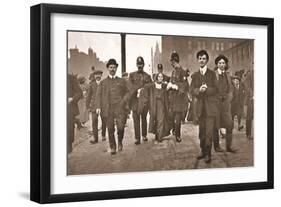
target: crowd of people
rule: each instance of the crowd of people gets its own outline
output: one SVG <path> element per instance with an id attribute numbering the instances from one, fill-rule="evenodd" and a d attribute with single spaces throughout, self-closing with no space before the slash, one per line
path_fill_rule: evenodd
<path id="1" fill-rule="evenodd" d="M 170 60 L 172 68 L 171 76 L 165 75 L 162 63 L 158 64 L 158 73 L 151 76 L 144 71 L 145 60 L 140 55 L 136 60 L 136 71 L 129 74 L 124 72 L 121 77 L 116 76 L 118 65 L 115 59 L 109 59 L 106 65 L 109 75 L 102 80 L 103 71 L 93 66 L 89 79 L 90 83 L 86 85 L 86 78 L 68 74 L 68 132 L 67 145 L 68 153 L 72 152 L 72 145 L 74 138 L 75 125 L 79 130 L 89 119 L 89 113 L 91 114 L 92 130 L 91 144 L 97 144 L 99 140 L 98 123 L 101 119 L 101 132 L 102 140 L 106 141 L 106 128 L 107 130 L 111 155 L 123 150 L 123 141 L 127 117 L 132 113 L 135 142 L 136 146 L 148 140 L 147 133 L 153 133 L 155 137 L 155 143 L 162 142 L 163 138 L 171 134 L 175 137 L 175 141 L 180 143 L 184 137 L 181 133 L 182 123 L 187 120 L 199 125 L 199 136 L 201 152 L 196 159 L 204 159 L 206 163 L 211 163 L 212 145 L 216 152 L 225 152 L 236 153 L 237 149 L 233 148 L 232 143 L 233 131 L 235 116 L 238 121 L 238 131 L 244 128 L 241 120 L 244 115 L 244 108 L 246 108 L 246 134 L 248 139 L 253 139 L 252 131 L 253 111 L 253 69 L 246 72 L 237 71 L 235 75 L 231 75 L 228 69 L 228 57 L 219 54 L 214 60 L 216 68 L 212 69 L 208 68 L 209 56 L 207 50 L 201 50 L 196 54 L 198 69 L 190 76 L 189 70 L 181 67 L 179 54 L 174 50 L 171 55 Z M 224 136 L 226 145 L 224 149 L 220 147 L 220 136 Z M 115 129 L 117 129 L 117 141 L 115 137 Z M 149 113 L 149 121 L 146 120 Z"/>

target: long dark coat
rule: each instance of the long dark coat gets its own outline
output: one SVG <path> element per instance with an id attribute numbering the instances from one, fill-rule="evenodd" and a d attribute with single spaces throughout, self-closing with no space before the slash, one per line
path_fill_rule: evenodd
<path id="1" fill-rule="evenodd" d="M 228 85 L 228 91 L 226 99 L 222 102 L 220 100 L 220 95 L 221 94 L 217 93 L 218 103 L 218 111 L 217 122 L 219 127 L 224 128 L 228 128 L 232 127 L 233 123 L 232 118 L 231 108 L 231 104 L 233 97 L 233 85 L 231 80 L 231 76 L 230 72 L 226 71 L 225 74 L 227 79 Z M 219 75 L 218 70 L 215 71 L 216 77 L 216 84 L 218 88 L 219 80 Z"/>
<path id="2" fill-rule="evenodd" d="M 207 85 L 208 86 L 207 90 L 203 93 L 199 93 L 199 89 L 203 82 L 202 77 L 199 71 L 195 72 L 191 77 L 192 77 L 191 85 L 190 86 L 190 90 L 193 97 L 194 105 L 193 104 L 194 115 L 199 118 L 205 113 L 204 115 L 206 116 L 213 117 L 217 118 L 218 114 L 218 108 L 217 110 L 218 102 L 217 98 L 216 96 L 218 91 L 216 83 L 216 73 L 208 68 L 204 76 L 206 76 L 204 81 Z"/>
<path id="3" fill-rule="evenodd" d="M 108 118 L 110 104 L 109 101 L 109 77 L 105 78 L 107 79 L 102 80 L 99 86 L 98 87 L 96 96 L 97 104 L 97 108 L 101 109 L 101 116 L 106 118 L 107 116 Z M 117 107 L 117 109 L 121 114 L 126 115 L 126 107 L 128 103 L 130 95 L 128 86 L 125 80 L 121 78 L 117 77 L 116 78 L 118 82 L 117 86 L 118 88 L 118 95 L 122 98 L 120 102 Z"/>
<path id="4" fill-rule="evenodd" d="M 139 99 L 139 113 L 141 113 L 144 108 L 148 106 L 150 116 L 149 121 L 149 127 L 148 131 L 155 134 L 156 132 L 156 115 L 157 117 L 156 110 L 156 98 L 155 91 L 157 90 L 155 86 L 155 83 L 151 83 L 147 85 L 146 85 L 142 91 L 141 91 Z M 171 129 L 168 118 L 169 103 L 168 98 L 168 92 L 166 89 L 166 84 L 162 84 L 161 95 L 161 100 L 164 106 L 164 131 L 162 135 L 167 137 L 170 133 L 170 129 Z"/>
<path id="5" fill-rule="evenodd" d="M 186 111 L 187 107 L 187 98 L 188 86 L 187 75 L 186 71 L 181 68 L 177 69 L 175 69 L 173 70 L 171 75 L 170 82 L 177 85 L 179 90 L 169 89 L 169 107 L 170 105 L 169 111 L 172 112 L 182 112 Z"/>

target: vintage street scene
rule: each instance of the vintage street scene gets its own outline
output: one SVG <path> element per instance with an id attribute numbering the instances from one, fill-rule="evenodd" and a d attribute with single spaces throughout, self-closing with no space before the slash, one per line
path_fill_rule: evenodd
<path id="1" fill-rule="evenodd" d="M 67 66 L 67 138 L 67 175 L 139 172 L 171 170 L 186 170 L 241 167 L 250 167 L 254 166 L 254 62 L 254 39 L 158 35 L 68 31 L 67 36 L 68 41 Z"/>

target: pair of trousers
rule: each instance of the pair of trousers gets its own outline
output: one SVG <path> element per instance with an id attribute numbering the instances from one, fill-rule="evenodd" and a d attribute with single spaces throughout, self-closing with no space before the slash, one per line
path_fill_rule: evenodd
<path id="1" fill-rule="evenodd" d="M 74 140 L 75 128 L 75 117 L 72 115 L 68 115 L 67 120 L 67 153 L 73 152 L 72 151 L 72 144 Z"/>
<path id="2" fill-rule="evenodd" d="M 116 150 L 116 143 L 114 134 L 115 132 L 115 123 L 116 123 L 118 139 L 119 144 L 120 142 L 121 144 L 124 136 L 124 129 L 125 125 L 124 118 L 126 118 L 126 114 L 121 110 L 118 110 L 121 108 L 117 106 L 110 106 L 109 109 L 108 115 L 106 118 L 106 125 L 108 129 L 108 135 L 110 148 Z"/>
<path id="3" fill-rule="evenodd" d="M 148 107 L 147 109 L 146 107 L 140 115 L 137 111 L 133 111 L 133 117 L 134 127 L 135 135 L 135 139 L 139 141 L 142 133 L 143 138 L 147 136 L 147 119 Z M 142 130 L 140 128 L 140 120 L 141 122 L 141 126 Z M 141 132 L 139 131 L 141 130 Z"/>
<path id="4" fill-rule="evenodd" d="M 172 120 L 171 120 L 173 128 L 173 130 L 175 134 L 176 137 L 181 137 L 181 126 L 182 116 L 183 112 L 173 112 L 172 116 Z"/>
<path id="5" fill-rule="evenodd" d="M 226 149 L 231 149 L 232 143 L 232 135 L 233 129 L 232 127 L 228 127 L 227 129 L 226 127 Z M 220 129 L 216 128 L 214 130 L 214 135 L 213 139 L 214 147 L 215 149 L 220 147 L 219 142 L 219 130 Z"/>
<path id="6" fill-rule="evenodd" d="M 211 155 L 212 144 L 213 134 L 214 136 L 215 122 L 215 117 L 203 117 L 199 118 L 199 132 L 200 146 L 202 154 L 207 155 Z"/>
<path id="7" fill-rule="evenodd" d="M 98 119 L 99 115 L 95 112 L 92 112 L 92 127 L 93 135 L 95 140 L 98 141 Z M 106 133 L 106 120 L 105 118 L 101 116 L 102 126 L 102 136 L 105 137 Z"/>

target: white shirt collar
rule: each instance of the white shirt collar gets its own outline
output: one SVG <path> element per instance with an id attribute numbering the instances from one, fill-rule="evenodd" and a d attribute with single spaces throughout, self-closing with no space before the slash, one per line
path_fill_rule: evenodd
<path id="1" fill-rule="evenodd" d="M 202 69 L 200 66 L 200 72 L 202 75 L 206 75 L 205 74 L 207 70 L 207 65 L 205 65 Z"/>
<path id="2" fill-rule="evenodd" d="M 116 78 L 116 75 L 112 76 L 109 74 L 109 78 L 114 79 Z"/>
<path id="3" fill-rule="evenodd" d="M 97 85 L 99 85 L 101 81 L 102 80 L 97 81 L 99 80 L 96 80 Z"/>
<path id="4" fill-rule="evenodd" d="M 155 87 L 158 89 L 162 89 L 162 83 L 158 84 L 160 83 L 155 82 Z"/>
<path id="5" fill-rule="evenodd" d="M 223 72 L 222 70 L 218 68 L 217 71 L 218 69 L 218 73 L 220 76 Z M 225 69 L 224 71 L 225 74 Z"/>

